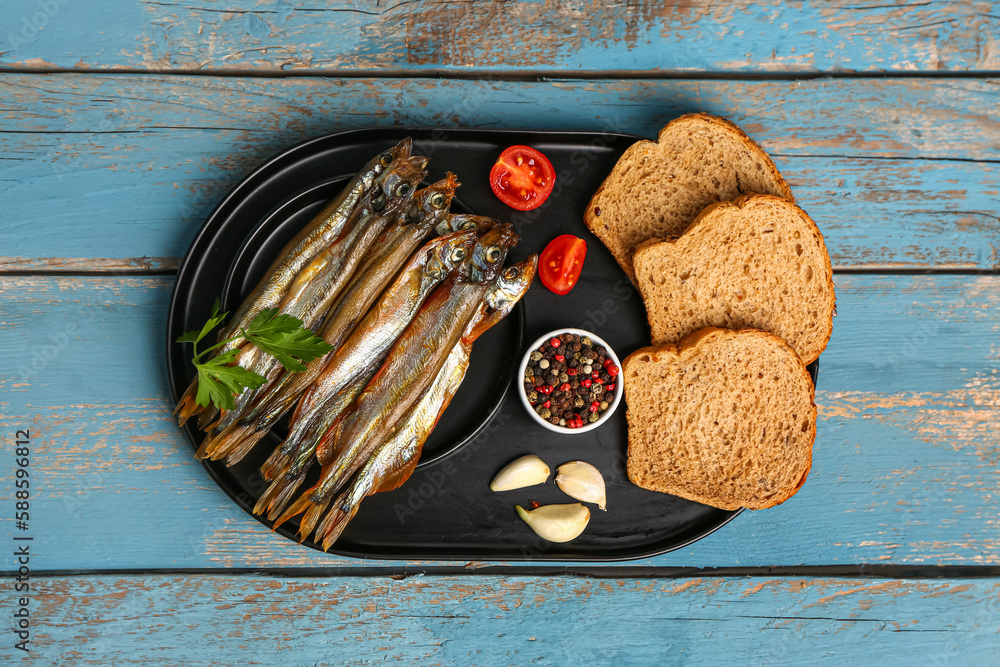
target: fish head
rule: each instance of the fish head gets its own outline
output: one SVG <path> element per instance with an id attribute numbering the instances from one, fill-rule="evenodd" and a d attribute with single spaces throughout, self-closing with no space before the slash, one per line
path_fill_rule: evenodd
<path id="1" fill-rule="evenodd" d="M 503 264 L 508 252 L 520 239 L 510 223 L 502 223 L 487 230 L 479 236 L 471 252 L 461 267 L 456 278 L 458 282 L 470 282 L 480 284 L 495 281 L 503 269 Z"/>
<path id="2" fill-rule="evenodd" d="M 371 188 L 376 178 L 383 174 L 386 170 L 394 161 L 411 157 L 412 141 L 410 137 L 407 137 L 394 146 L 377 155 L 368 162 L 363 168 L 360 173 L 363 181 L 366 188 Z"/>
<path id="3" fill-rule="evenodd" d="M 508 310 L 523 297 L 532 283 L 537 271 L 539 255 L 533 254 L 526 259 L 505 268 L 502 272 L 494 285 L 487 294 L 485 300 L 493 311 Z"/>
<path id="4" fill-rule="evenodd" d="M 381 168 L 380 172 L 388 168 L 394 161 L 406 159 L 411 157 L 412 149 L 412 138 L 406 137 L 396 145 L 380 154 L 376 159 Z"/>
<path id="5" fill-rule="evenodd" d="M 471 252 L 477 238 L 476 230 L 470 229 L 457 231 L 434 239 L 425 246 L 428 250 L 427 261 L 425 265 L 425 274 L 429 279 L 439 282 L 462 265 Z"/>
<path id="6" fill-rule="evenodd" d="M 387 208 L 397 208 L 408 202 L 412 197 L 416 187 L 426 175 L 424 168 L 428 158 L 412 156 L 394 160 L 376 180 L 368 193 L 368 207 L 377 212 Z"/>
<path id="7" fill-rule="evenodd" d="M 496 219 L 485 216 L 466 214 L 458 214 L 450 213 L 446 219 L 437 224 L 435 228 L 436 232 L 441 236 L 453 231 L 472 229 L 476 229 L 480 231 L 484 231 L 500 224 Z"/>
<path id="8" fill-rule="evenodd" d="M 450 206 L 456 190 L 460 185 L 455 175 L 448 171 L 446 178 L 416 192 L 410 204 L 408 215 L 411 222 L 429 230 L 448 218 Z"/>
<path id="9" fill-rule="evenodd" d="M 473 342 L 507 315 L 528 291 L 537 272 L 538 254 L 533 254 L 526 259 L 503 269 L 496 281 L 488 289 L 484 296 L 477 312 L 468 323 L 462 337 L 463 346 L 471 346 Z"/>

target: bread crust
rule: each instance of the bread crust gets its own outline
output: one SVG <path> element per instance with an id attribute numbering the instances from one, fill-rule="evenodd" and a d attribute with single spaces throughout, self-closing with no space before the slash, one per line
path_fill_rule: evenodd
<path id="1" fill-rule="evenodd" d="M 812 449 L 815 439 L 817 411 L 810 377 L 805 366 L 792 349 L 779 337 L 764 331 L 749 329 L 735 331 L 710 327 L 706 327 L 687 336 L 675 345 L 652 346 L 638 349 L 623 360 L 622 371 L 629 428 L 629 442 L 627 472 L 630 481 L 640 487 L 677 496 L 721 509 L 732 510 L 741 508 L 764 509 L 783 503 L 796 493 L 806 480 L 812 464 Z M 799 378 L 791 378 L 798 384 L 809 387 L 809 395 L 799 397 L 808 411 L 809 428 L 804 434 L 809 446 L 792 459 L 805 461 L 801 468 L 792 471 L 793 481 L 765 499 L 699 492 L 695 484 L 684 484 L 669 478 L 647 479 L 643 477 L 642 444 L 633 440 L 635 422 L 644 416 L 634 414 L 636 407 L 629 399 L 630 394 L 641 391 L 641 387 L 633 386 L 632 367 L 635 362 L 649 362 L 653 364 L 670 364 L 678 367 L 704 352 L 704 348 L 714 345 L 724 345 L 735 336 L 749 337 L 755 345 L 770 346 L 787 360 L 792 374 L 799 374 Z M 699 442 L 700 446 L 724 457 L 731 453 L 716 442 Z M 661 441 L 658 454 L 668 458 L 676 453 Z M 739 415 L 740 419 L 749 420 L 755 415 Z M 701 407 L 687 401 L 693 411 Z M 673 415 L 672 419 L 681 420 L 686 415 Z M 720 407 L 726 402 L 723 396 L 719 398 Z"/>
<path id="2" fill-rule="evenodd" d="M 791 188 L 785 180 L 767 153 L 736 124 L 723 117 L 713 115 L 702 112 L 696 112 L 679 117 L 674 122 L 687 118 L 691 119 L 695 118 L 709 125 L 718 127 L 724 131 L 732 133 L 738 137 L 746 146 L 749 150 L 758 152 L 765 157 L 771 171 L 771 175 L 781 190 L 780 196 L 793 202 L 795 201 Z M 658 143 L 662 140 L 671 124 L 670 123 L 658 132 Z"/>
<path id="3" fill-rule="evenodd" d="M 718 202 L 705 208 L 692 223 L 683 236 L 664 239 L 651 239 L 644 242 L 635 250 L 633 264 L 637 273 L 636 283 L 646 307 L 654 344 L 663 344 L 671 341 L 658 335 L 653 313 L 657 305 L 657 296 L 654 285 L 644 278 L 646 272 L 640 269 L 648 262 L 654 262 L 653 255 L 666 245 L 671 253 L 683 258 L 687 253 L 698 249 L 697 244 L 703 235 L 712 234 L 714 226 L 720 227 L 729 223 L 726 213 L 731 212 L 735 215 L 756 206 L 787 208 L 790 214 L 794 214 L 813 238 L 822 267 L 815 278 L 823 281 L 825 287 L 822 291 L 827 297 L 823 303 L 809 303 L 820 311 L 816 319 L 822 321 L 822 340 L 818 344 L 796 350 L 806 365 L 815 361 L 826 347 L 832 334 L 832 323 L 836 300 L 832 266 L 822 233 L 809 215 L 802 209 L 787 199 L 767 194 L 744 195 L 732 201 Z M 710 325 L 724 326 L 726 322 L 711 322 Z M 663 270 L 669 271 L 677 267 L 671 266 Z M 754 326 L 768 328 L 757 322 Z"/>
<path id="4" fill-rule="evenodd" d="M 730 137 L 747 152 L 762 161 L 778 196 L 794 201 L 794 197 L 789 186 L 765 151 L 735 124 L 721 117 L 699 112 L 684 115 L 670 122 L 659 131 L 656 141 L 643 140 L 635 143 L 625 151 L 608 176 L 593 195 L 584 212 L 584 223 L 612 253 L 625 273 L 635 284 L 635 276 L 632 264 L 632 255 L 638 243 L 628 247 L 616 233 L 605 224 L 597 213 L 601 206 L 627 195 L 620 190 L 627 190 L 635 184 L 627 178 L 627 169 L 633 162 L 640 161 L 643 154 L 659 150 L 658 146 L 664 143 L 671 134 L 688 123 L 698 123 Z M 646 238 L 663 237 L 651 232 Z M 676 230 L 678 234 L 683 232 L 683 228 Z"/>

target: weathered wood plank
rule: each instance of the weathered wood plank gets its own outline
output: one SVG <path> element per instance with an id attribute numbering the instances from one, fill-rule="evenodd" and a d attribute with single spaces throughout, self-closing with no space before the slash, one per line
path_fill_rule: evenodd
<path id="1" fill-rule="evenodd" d="M 76 3 L 65 0 L 50 0 L 33 3 L 6 3 L 0 14 L 0 65 L 25 70 L 44 68 L 199 71 L 230 70 L 262 72 L 442 69 L 451 72 L 613 71 L 714 72 L 971 71 L 1000 69 L 997 10 L 994 2 L 905 2 L 859 3 L 848 0 L 788 4 L 776 2 L 601 2 L 573 0 L 534 2 L 473 3 L 342 0 L 317 5 L 295 0 L 276 4 L 263 0 L 228 3 L 187 0 Z"/>
<path id="2" fill-rule="evenodd" d="M 767 578 L 631 579 L 542 578 L 514 576 L 414 577 L 399 581 L 387 577 L 313 578 L 205 575 L 105 576 L 35 578 L 30 603 L 30 648 L 34 663 L 63 665 L 180 663 L 196 665 L 269 664 L 365 665 L 377 662 L 442 665 L 793 664 L 813 664 L 825 658 L 844 664 L 986 665 L 1000 662 L 1000 637 L 997 633 L 1000 587 L 997 579 L 896 580 Z M 0 647 L 0 657 L 10 665 L 24 656 L 9 640 Z M 4 609 L 17 609 L 8 587 Z"/>
<path id="3" fill-rule="evenodd" d="M 636 561 L 637 565 L 713 567 L 852 564 L 863 563 L 927 565 L 1000 564 L 1000 540 L 997 535 L 1000 451 L 1000 359 L 996 344 L 1000 321 L 1000 276 L 837 276 L 839 314 L 831 343 L 821 360 L 818 436 L 812 473 L 802 492 L 776 509 L 744 514 L 715 534 L 687 548 L 660 557 Z M 38 555 L 33 567 L 48 570 L 86 568 L 347 566 L 373 563 L 322 555 L 271 533 L 231 503 L 196 462 L 171 421 L 163 366 L 164 322 L 171 281 L 164 278 L 7 277 L 0 279 L 0 434 L 28 427 L 32 432 L 34 489 L 32 528 Z M 496 470 L 479 469 L 473 459 L 464 473 L 488 480 Z M 5 497 L 10 498 L 12 467 L 0 471 Z M 10 553 L 0 558 L 0 570 L 15 570 Z"/>
<path id="4" fill-rule="evenodd" d="M 206 215 L 228 190 L 266 158 L 305 139 L 344 129 L 394 125 L 623 131 L 651 137 L 670 119 L 688 111 L 705 110 L 733 118 L 769 151 L 793 185 L 799 201 L 820 224 L 837 267 L 997 268 L 1000 230 L 997 220 L 1000 185 L 995 163 L 1000 160 L 1000 129 L 996 117 L 1000 89 L 994 80 L 837 80 L 737 82 L 727 81 L 549 81 L 537 83 L 418 80 L 253 79 L 93 75 L 0 76 L 0 271 L 174 269 Z"/>

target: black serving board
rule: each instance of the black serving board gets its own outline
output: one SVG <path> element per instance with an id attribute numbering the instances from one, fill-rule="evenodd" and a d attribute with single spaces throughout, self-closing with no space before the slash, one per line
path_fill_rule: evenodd
<path id="1" fill-rule="evenodd" d="M 601 427 L 588 433 L 563 435 L 544 430 L 525 413 L 511 381 L 527 342 L 561 326 L 588 329 L 607 341 L 621 358 L 650 342 L 642 301 L 608 251 L 583 225 L 584 207 L 624 150 L 640 137 L 615 133 L 400 128 L 358 130 L 326 136 L 299 145 L 265 163 L 242 182 L 219 204 L 195 239 L 179 271 L 167 320 L 167 363 L 172 396 L 177 400 L 193 376 L 189 348 L 172 342 L 184 331 L 199 328 L 209 316 L 214 298 L 221 295 L 224 309 L 234 310 L 286 242 L 373 156 L 409 135 L 414 141 L 414 153 L 430 157 L 431 183 L 451 170 L 463 184 L 452 207 L 512 222 L 523 239 L 507 258 L 510 264 L 539 251 L 557 234 L 574 234 L 587 240 L 588 251 L 581 280 L 567 296 L 555 296 L 537 280 L 517 309 L 475 343 L 469 371 L 460 390 L 424 448 L 420 466 L 401 489 L 368 497 L 331 552 L 347 556 L 386 559 L 468 560 L 613 561 L 652 556 L 685 546 L 721 527 L 738 514 L 639 488 L 629 483 L 625 470 L 627 439 L 624 405 Z M 591 522 L 584 533 L 570 543 L 554 544 L 537 537 L 515 513 L 514 504 L 574 502 L 552 483 L 504 493 L 491 493 L 488 483 L 505 463 L 528 452 L 540 456 L 552 469 L 569 460 L 587 460 L 603 472 L 607 486 L 607 513 L 591 507 Z M 491 193 L 486 176 L 502 149 L 522 143 L 543 151 L 552 162 L 558 176 L 553 193 L 538 210 L 521 213 L 508 208 Z M 221 461 L 203 463 L 214 480 L 248 513 L 266 485 L 256 470 L 285 433 L 283 422 L 239 464 L 228 469 Z M 191 423 L 183 429 L 193 448 L 200 444 L 203 435 Z M 294 540 L 298 522 L 288 522 L 277 532 Z"/>

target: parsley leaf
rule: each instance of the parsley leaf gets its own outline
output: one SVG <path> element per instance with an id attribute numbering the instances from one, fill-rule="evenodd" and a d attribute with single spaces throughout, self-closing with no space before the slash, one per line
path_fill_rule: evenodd
<path id="1" fill-rule="evenodd" d="M 296 318 L 285 314 L 278 314 L 277 309 L 267 309 L 258 314 L 242 333 L 250 341 L 261 350 L 272 355 L 290 372 L 305 371 L 305 363 L 331 352 L 333 347 L 304 327 L 302 322 Z"/>
<path id="2" fill-rule="evenodd" d="M 239 350 L 231 350 L 203 363 L 195 363 L 198 373 L 198 390 L 196 401 L 198 405 L 206 406 L 211 402 L 220 408 L 231 409 L 235 408 L 234 395 L 242 393 L 246 388 L 255 389 L 266 383 L 266 379 L 237 365 L 229 366 L 237 357 Z"/>
<path id="3" fill-rule="evenodd" d="M 220 301 L 217 297 L 213 306 L 212 315 L 203 327 L 200 332 L 196 330 L 187 332 L 181 335 L 177 340 L 178 343 L 189 342 L 196 344 L 202 340 L 205 336 L 228 316 L 228 312 L 219 314 Z"/>
<path id="4" fill-rule="evenodd" d="M 330 352 L 333 348 L 322 339 L 316 336 L 295 317 L 279 313 L 277 309 L 262 310 L 239 335 L 219 342 L 202 352 L 198 352 L 198 343 L 226 318 L 228 313 L 219 314 L 219 299 L 215 300 L 212 314 L 201 330 L 194 330 L 184 333 L 176 341 L 180 343 L 189 342 L 194 345 L 194 356 L 192 362 L 198 372 L 198 389 L 195 403 L 206 408 L 211 402 L 221 409 L 231 409 L 235 407 L 234 397 L 247 389 L 257 389 L 268 381 L 260 375 L 235 364 L 240 350 L 231 350 L 202 362 L 198 361 L 202 356 L 242 336 L 248 341 L 266 353 L 272 354 L 289 373 L 306 369 L 305 363 Z"/>

